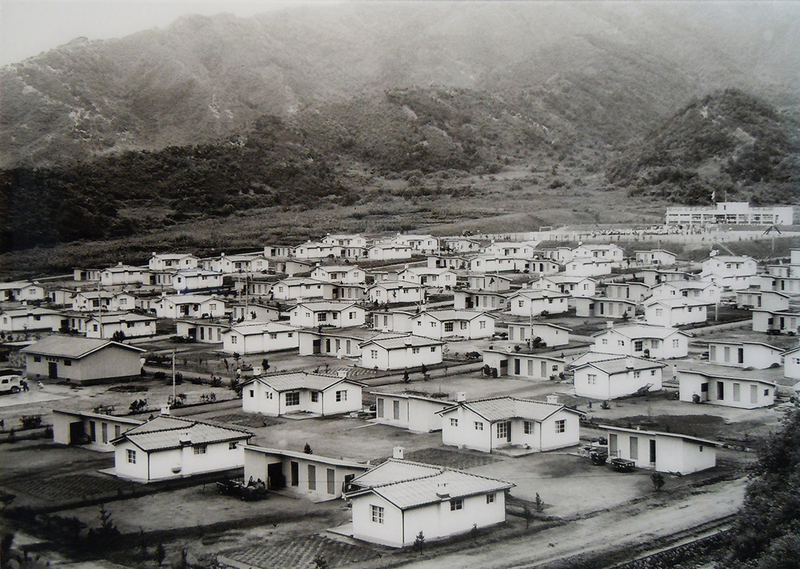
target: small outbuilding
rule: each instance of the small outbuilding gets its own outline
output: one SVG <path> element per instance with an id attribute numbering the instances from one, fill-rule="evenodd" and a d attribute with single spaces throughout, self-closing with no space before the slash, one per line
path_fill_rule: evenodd
<path id="1" fill-rule="evenodd" d="M 310 415 L 325 416 L 360 411 L 362 407 L 362 383 L 337 376 L 298 371 L 294 372 L 278 373 L 254 377 L 243 384 L 242 397 L 243 412 L 256 413 L 271 416 L 280 416 L 289 414 L 306 413 Z"/>
<path id="2" fill-rule="evenodd" d="M 716 467 L 716 449 L 720 443 L 686 435 L 600 425 L 599 428 L 606 431 L 609 457 L 634 461 L 636 467 L 663 472 L 685 475 Z"/>

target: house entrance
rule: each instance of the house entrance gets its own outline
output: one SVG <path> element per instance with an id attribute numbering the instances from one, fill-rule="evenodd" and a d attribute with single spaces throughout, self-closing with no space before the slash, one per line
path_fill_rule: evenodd
<path id="1" fill-rule="evenodd" d="M 267 464 L 267 484 L 269 490 L 280 490 L 286 486 L 286 480 L 282 470 L 282 463 L 278 462 L 279 463 Z"/>
<path id="2" fill-rule="evenodd" d="M 57 362 L 48 362 L 48 369 L 49 379 L 57 379 L 58 377 L 58 366 Z"/>
<path id="3" fill-rule="evenodd" d="M 652 438 L 649 442 L 649 449 L 650 453 L 649 461 L 651 464 L 655 464 L 656 460 L 656 440 Z"/>
<path id="4" fill-rule="evenodd" d="M 312 350 L 313 354 L 319 354 L 321 351 L 321 339 L 315 339 L 317 340 L 313 340 L 313 346 Z"/>
<path id="5" fill-rule="evenodd" d="M 299 485 L 299 463 L 292 461 L 290 464 L 290 483 L 293 487 Z"/>
<path id="6" fill-rule="evenodd" d="M 608 439 L 609 451 L 609 457 L 616 457 L 618 454 L 618 439 L 616 434 L 610 434 Z"/>
<path id="7" fill-rule="evenodd" d="M 716 384 L 717 388 L 717 399 L 719 400 L 723 400 L 724 398 L 724 384 L 720 381 L 719 380 Z"/>
<path id="8" fill-rule="evenodd" d="M 69 444 L 74 445 L 83 444 L 86 440 L 86 435 L 84 429 L 83 422 L 81 421 L 70 423 L 69 428 Z"/>

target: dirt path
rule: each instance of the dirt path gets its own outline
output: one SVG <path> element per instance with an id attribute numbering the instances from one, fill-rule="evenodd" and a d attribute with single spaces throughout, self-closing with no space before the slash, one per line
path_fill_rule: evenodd
<path id="1" fill-rule="evenodd" d="M 735 513 L 743 501 L 746 479 L 740 479 L 699 489 L 690 495 L 676 500 L 654 498 L 635 504 L 625 506 L 523 538 L 487 545 L 479 549 L 403 564 L 406 569 L 429 569 L 437 567 L 467 569 L 513 569 L 532 568 L 543 564 L 583 553 L 598 552 L 612 548 L 621 548 L 668 536 L 689 528 Z"/>

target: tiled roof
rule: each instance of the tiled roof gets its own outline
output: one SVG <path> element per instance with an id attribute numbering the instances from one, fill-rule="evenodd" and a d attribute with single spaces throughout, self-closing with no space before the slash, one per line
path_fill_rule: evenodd
<path id="1" fill-rule="evenodd" d="M 334 302 L 336 301 L 326 302 L 298 302 L 297 307 L 302 306 L 313 311 L 325 311 L 340 312 L 354 307 L 359 308 L 354 302 Z"/>
<path id="2" fill-rule="evenodd" d="M 676 333 L 682 334 L 688 336 L 686 333 L 676 329 L 657 326 L 652 326 L 641 324 L 633 324 L 631 325 L 621 326 L 599 331 L 592 336 L 597 337 L 613 331 L 628 338 L 651 338 L 664 339 Z"/>
<path id="3" fill-rule="evenodd" d="M 257 335 L 267 333 L 289 332 L 296 331 L 296 328 L 271 321 L 269 322 L 264 322 L 241 324 L 232 326 L 230 332 L 235 332 L 246 336 L 249 335 Z"/>
<path id="4" fill-rule="evenodd" d="M 371 471 L 355 479 L 353 483 L 362 486 L 369 486 L 369 491 L 382 497 L 400 509 L 404 510 L 453 499 L 502 491 L 512 488 L 515 484 L 468 473 L 462 471 L 433 466 L 391 459 Z"/>
<path id="5" fill-rule="evenodd" d="M 24 353 L 39 354 L 47 356 L 64 357 L 75 359 L 79 359 L 99 350 L 112 346 L 117 348 L 130 350 L 138 352 L 144 352 L 145 350 L 128 345 L 100 339 L 92 339 L 81 337 L 54 335 L 43 339 L 36 343 L 21 350 Z"/>
<path id="6" fill-rule="evenodd" d="M 371 344 L 375 344 L 387 350 L 409 347 L 421 347 L 437 345 L 441 345 L 445 342 L 429 338 L 412 335 L 402 335 L 387 333 L 375 337 L 361 344 L 362 347 Z"/>
<path id="7" fill-rule="evenodd" d="M 712 305 L 715 303 L 701 300 L 696 300 L 680 297 L 682 298 L 652 298 L 644 301 L 644 305 L 647 307 L 651 306 L 655 304 L 660 304 L 669 308 L 678 308 L 686 306 L 694 307 L 697 306 L 705 306 Z"/>
<path id="8" fill-rule="evenodd" d="M 474 311 L 446 310 L 436 310 L 434 311 L 428 311 L 422 312 L 419 316 L 426 314 L 436 320 L 441 321 L 464 320 L 470 321 L 482 316 L 486 316 L 495 319 L 496 317 L 490 314 L 484 312 Z"/>
<path id="9" fill-rule="evenodd" d="M 370 286 L 369 288 L 375 288 L 380 287 L 388 290 L 405 288 L 416 289 L 423 288 L 423 285 L 416 283 L 405 281 L 379 281 Z"/>
<path id="10" fill-rule="evenodd" d="M 610 431 L 614 431 L 625 432 L 635 434 L 669 437 L 674 438 L 678 438 L 686 441 L 698 443 L 711 446 L 722 446 L 722 443 L 699 438 L 687 435 L 683 435 L 678 433 L 670 433 L 653 431 L 649 431 L 638 429 L 617 427 L 606 425 L 598 425 L 598 429 L 604 429 Z"/>
<path id="11" fill-rule="evenodd" d="M 112 442 L 116 444 L 124 440 L 128 440 L 146 452 L 177 448 L 187 444 L 196 445 L 209 444 L 228 441 L 236 441 L 249 438 L 253 434 L 248 431 L 224 427 L 202 422 L 167 416 L 160 416 L 130 430 Z"/>
<path id="12" fill-rule="evenodd" d="M 105 324 L 124 322 L 135 322 L 154 321 L 158 320 L 154 317 L 132 313 L 102 313 L 98 316 L 93 314 L 90 319 L 99 321 Z"/>
<path id="13" fill-rule="evenodd" d="M 318 391 L 322 391 L 335 384 L 342 382 L 346 382 L 357 385 L 362 385 L 357 382 L 336 376 L 310 373 L 300 371 L 296 372 L 280 373 L 261 376 L 249 380 L 246 384 L 257 381 L 269 386 L 278 392 L 307 389 Z"/>
<path id="14" fill-rule="evenodd" d="M 460 403 L 437 413 L 444 415 L 462 406 L 474 412 L 490 422 L 519 418 L 537 421 L 542 421 L 554 413 L 563 409 L 570 412 L 579 413 L 562 405 L 509 397 L 497 397 Z"/>
<path id="15" fill-rule="evenodd" d="M 588 363 L 577 367 L 581 367 L 588 365 L 596 368 L 610 375 L 621 373 L 628 371 L 639 371 L 649 369 L 667 367 L 664 363 L 627 356 L 622 356 L 617 358 L 597 361 Z"/>

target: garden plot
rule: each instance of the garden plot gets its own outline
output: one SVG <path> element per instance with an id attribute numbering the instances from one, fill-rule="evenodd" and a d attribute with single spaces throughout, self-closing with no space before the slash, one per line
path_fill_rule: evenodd
<path id="1" fill-rule="evenodd" d="M 313 567 L 316 559 L 324 560 L 328 567 L 336 567 L 364 561 L 380 557 L 380 553 L 376 550 L 366 547 L 358 546 L 317 535 L 312 535 L 306 537 L 281 541 L 262 546 L 224 552 L 217 558 L 221 564 L 229 564 L 238 567 L 259 567 L 265 569 L 282 567 Z"/>

